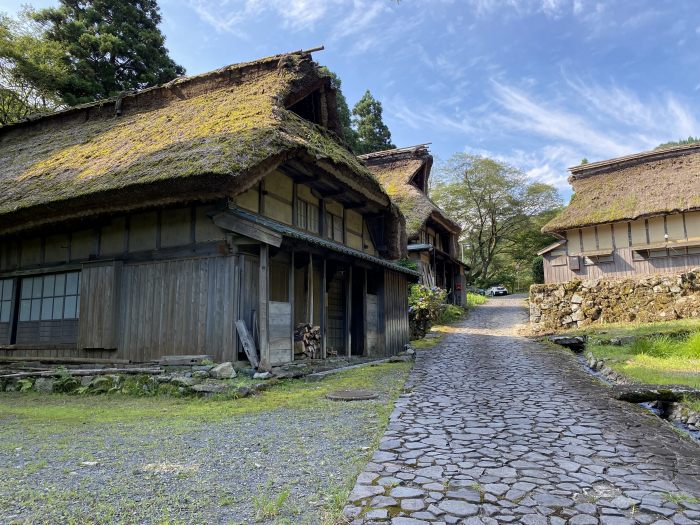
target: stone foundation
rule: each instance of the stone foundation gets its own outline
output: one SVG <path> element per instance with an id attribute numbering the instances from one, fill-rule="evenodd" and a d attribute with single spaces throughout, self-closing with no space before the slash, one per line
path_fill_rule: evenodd
<path id="1" fill-rule="evenodd" d="M 628 322 L 650 322 L 695 317 L 700 316 L 700 267 L 684 273 L 675 275 L 657 275 L 618 280 L 574 280 L 564 283 L 537 285 L 531 286 L 529 299 L 531 327 L 537 333 L 546 333 L 585 326 L 595 323 Z"/>

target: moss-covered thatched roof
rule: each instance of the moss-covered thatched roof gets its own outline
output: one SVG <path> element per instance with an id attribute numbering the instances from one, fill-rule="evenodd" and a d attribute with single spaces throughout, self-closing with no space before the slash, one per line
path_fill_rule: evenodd
<path id="1" fill-rule="evenodd" d="M 430 169 L 432 165 L 433 159 L 425 145 L 419 145 L 405 148 L 381 151 L 360 156 L 370 170 L 379 180 L 383 187 L 405 216 L 406 222 L 407 237 L 411 239 L 417 236 L 421 228 L 431 216 L 446 226 L 450 231 L 459 232 L 461 228 L 453 221 L 429 198 L 427 194 L 411 182 L 420 170 L 426 170 L 424 183 L 427 188 Z"/>
<path id="2" fill-rule="evenodd" d="M 561 232 L 568 229 L 684 211 L 700 209 L 700 144 L 669 149 L 652 151 L 615 159 L 578 166 L 569 170 L 572 174 L 569 180 L 575 192 L 570 203 L 564 211 L 543 227 L 543 232 Z"/>
<path id="3" fill-rule="evenodd" d="M 228 195 L 242 190 L 251 180 L 289 158 L 301 156 L 342 172 L 360 187 L 390 202 L 367 168 L 327 130 L 303 119 L 288 108 L 313 90 L 331 94 L 329 79 L 320 75 L 309 54 L 300 52 L 229 66 L 206 74 L 175 80 L 165 85 L 126 95 L 118 99 L 83 106 L 0 129 L 0 233 L 17 230 L 55 220 L 141 205 L 145 202 L 172 202 Z M 335 115 L 334 99 L 327 98 L 328 125 L 332 128 Z"/>

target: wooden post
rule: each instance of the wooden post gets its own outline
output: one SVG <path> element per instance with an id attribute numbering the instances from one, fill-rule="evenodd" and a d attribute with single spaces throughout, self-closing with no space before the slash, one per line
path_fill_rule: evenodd
<path id="1" fill-rule="evenodd" d="M 351 335 L 352 325 L 352 282 L 353 272 L 352 265 L 348 264 L 348 274 L 345 287 L 346 293 L 346 320 L 345 324 L 346 328 L 346 355 L 351 357 L 352 333 Z"/>
<path id="2" fill-rule="evenodd" d="M 314 299 L 313 286 L 314 282 L 313 269 L 313 255 L 309 252 L 309 263 L 307 269 L 308 273 L 307 274 L 307 306 L 308 310 L 307 315 L 307 321 L 313 326 L 315 325 L 314 320 Z"/>
<path id="3" fill-rule="evenodd" d="M 290 362 L 294 362 L 294 339 L 295 317 L 295 253 L 292 249 L 291 254 L 288 288 L 291 317 L 290 322 L 290 329 L 291 351 Z"/>
<path id="4" fill-rule="evenodd" d="M 326 326 L 327 324 L 326 320 L 327 316 L 326 307 L 326 290 L 327 286 L 326 282 L 327 276 L 327 266 L 325 257 L 323 257 L 320 296 L 320 314 L 321 344 L 321 355 L 324 360 L 327 356 Z"/>
<path id="5" fill-rule="evenodd" d="M 259 333 L 260 369 L 269 371 L 271 367 L 270 360 L 269 342 L 268 331 L 268 323 L 269 317 L 268 313 L 269 303 L 269 292 L 268 288 L 269 282 L 269 246 L 263 242 L 260 246 L 259 275 L 259 322 Z"/>
<path id="6" fill-rule="evenodd" d="M 362 351 L 362 356 L 369 356 L 368 348 L 369 350 L 368 328 L 367 305 L 367 289 L 368 291 L 367 283 L 368 279 L 367 278 L 368 271 L 365 267 L 362 271 L 362 275 L 363 305 L 362 311 L 363 319 L 364 347 Z"/>

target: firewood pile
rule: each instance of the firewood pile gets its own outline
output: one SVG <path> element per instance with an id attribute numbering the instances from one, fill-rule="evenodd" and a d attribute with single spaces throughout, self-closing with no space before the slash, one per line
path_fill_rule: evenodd
<path id="1" fill-rule="evenodd" d="M 319 326 L 313 326 L 308 323 L 301 323 L 296 326 L 294 333 L 294 345 L 295 357 L 305 357 L 311 359 L 317 359 L 321 357 L 321 332 Z"/>

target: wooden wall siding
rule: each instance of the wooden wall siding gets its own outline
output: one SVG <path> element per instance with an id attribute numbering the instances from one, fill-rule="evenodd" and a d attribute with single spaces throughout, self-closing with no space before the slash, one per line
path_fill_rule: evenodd
<path id="1" fill-rule="evenodd" d="M 259 307 L 259 258 L 251 255 L 242 255 L 238 257 L 237 268 L 239 289 L 237 311 L 237 319 L 241 319 L 245 322 L 249 332 L 255 340 L 257 349 L 259 346 L 257 328 L 255 324 Z M 241 359 L 247 359 L 244 354 L 236 335 L 235 342 L 236 348 Z"/>
<path id="2" fill-rule="evenodd" d="M 119 357 L 138 362 L 154 360 L 163 355 L 210 354 L 218 361 L 234 360 L 234 287 L 235 257 L 209 257 L 127 265 L 123 266 L 121 293 Z"/>
<path id="3" fill-rule="evenodd" d="M 328 286 L 327 301 L 327 346 L 329 355 L 345 355 L 346 351 L 347 311 L 346 310 L 346 286 L 345 279 L 340 277 L 336 274 L 330 281 Z"/>
<path id="4" fill-rule="evenodd" d="M 569 264 L 560 265 L 556 250 L 544 255 L 545 283 L 565 282 L 573 279 L 624 278 L 651 274 L 680 272 L 700 266 L 700 247 L 688 247 L 686 254 L 684 249 L 652 250 L 649 257 L 645 259 L 634 252 L 631 247 L 653 243 L 665 242 L 667 234 L 669 241 L 700 240 L 700 212 L 688 212 L 637 220 L 629 222 L 622 222 L 566 231 L 567 242 L 565 248 L 569 257 L 581 254 L 580 244 L 586 250 L 614 248 L 613 261 L 581 264 L 579 270 L 570 270 Z"/>
<path id="5" fill-rule="evenodd" d="M 0 346 L 3 345 L 9 344 L 10 340 L 11 332 L 11 327 L 12 327 L 11 323 L 0 323 Z"/>
<path id="6" fill-rule="evenodd" d="M 371 356 L 380 355 L 379 334 L 379 320 L 378 297 L 377 295 L 367 294 L 366 299 L 366 346 L 367 344 L 366 355 Z"/>
<path id="7" fill-rule="evenodd" d="M 632 249 L 628 247 L 615 250 L 612 263 L 601 263 L 593 265 L 582 265 L 579 271 L 571 271 L 568 265 L 558 266 L 551 266 L 551 255 L 545 255 L 545 282 L 550 283 L 564 282 L 574 279 L 625 278 L 660 273 L 677 273 L 700 266 L 700 254 L 664 257 L 638 261 L 633 259 Z"/>
<path id="8" fill-rule="evenodd" d="M 270 301 L 269 308 L 269 329 L 268 333 L 269 337 L 270 365 L 275 366 L 291 362 L 292 358 L 292 312 L 291 303 Z"/>
<path id="9" fill-rule="evenodd" d="M 40 358 L 55 358 L 53 359 L 66 358 L 72 360 L 78 360 L 83 359 L 87 360 L 94 359 L 98 359 L 116 362 L 125 362 L 117 358 L 115 351 L 105 350 L 80 350 L 75 348 L 75 345 L 59 346 L 54 343 L 53 345 L 43 345 L 35 347 L 24 347 L 19 349 L 4 347 L 0 347 L 0 358 L 16 358 L 18 357 L 35 359 Z"/>
<path id="10" fill-rule="evenodd" d="M 77 343 L 79 349 L 117 349 L 119 326 L 120 282 L 122 267 L 121 262 L 113 262 L 93 265 L 85 265 L 81 272 L 80 292 L 81 304 Z"/>
<path id="11" fill-rule="evenodd" d="M 404 275 L 387 269 L 384 273 L 383 299 L 384 343 L 384 355 L 394 355 L 403 350 L 405 344 L 409 343 L 408 308 L 408 283 Z"/>
<path id="12" fill-rule="evenodd" d="M 31 268 L 97 259 L 128 258 L 129 253 L 140 253 L 180 247 L 190 247 L 194 245 L 225 240 L 225 233 L 215 225 L 207 214 L 214 209 L 214 204 L 194 207 L 168 209 L 113 218 L 90 229 L 83 229 L 24 239 L 17 241 L 0 239 L 0 272 L 7 272 Z"/>
<path id="13" fill-rule="evenodd" d="M 294 183 L 290 176 L 277 172 L 273 172 L 265 177 L 263 183 L 264 193 L 263 214 L 273 219 L 286 224 L 294 225 L 293 203 Z"/>
<path id="14" fill-rule="evenodd" d="M 259 187 L 260 186 L 256 185 L 245 192 L 242 193 L 235 196 L 235 203 L 242 208 L 251 211 L 255 213 L 259 213 Z"/>

